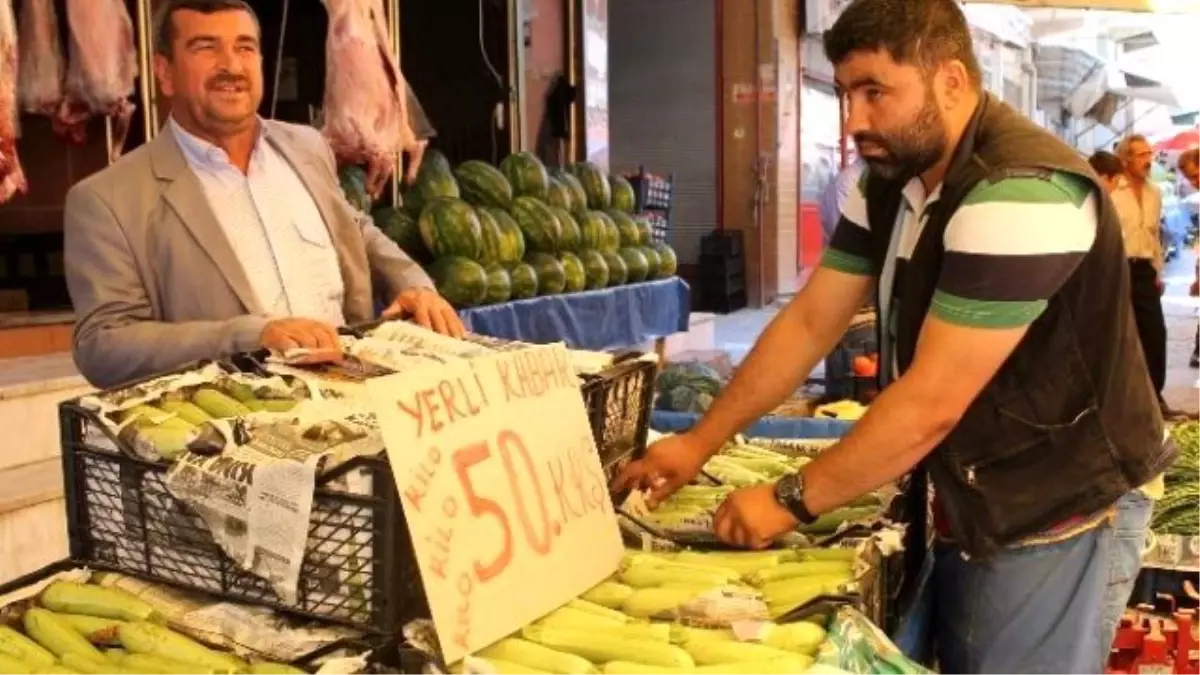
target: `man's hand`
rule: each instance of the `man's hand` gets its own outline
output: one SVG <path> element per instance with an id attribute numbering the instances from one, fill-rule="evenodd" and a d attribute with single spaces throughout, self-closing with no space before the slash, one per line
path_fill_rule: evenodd
<path id="1" fill-rule="evenodd" d="M 719 539 L 728 544 L 751 549 L 763 549 L 769 547 L 778 537 L 795 529 L 799 522 L 790 512 L 775 500 L 773 484 L 769 483 L 738 490 L 731 494 L 719 507 L 714 517 L 714 530 Z"/>
<path id="2" fill-rule="evenodd" d="M 399 317 L 409 319 L 421 326 L 455 338 L 461 338 L 466 331 L 459 316 L 452 306 L 433 289 L 423 288 L 415 288 L 402 291 L 391 305 L 383 313 L 383 318 L 388 319 Z"/>
<path id="3" fill-rule="evenodd" d="M 260 342 L 263 347 L 282 354 L 295 349 L 303 348 L 317 352 L 311 355 L 315 361 L 335 360 L 341 356 L 341 343 L 335 328 L 323 322 L 306 318 L 290 317 L 273 320 L 267 323 L 262 332 Z"/>
<path id="4" fill-rule="evenodd" d="M 1191 284 L 1189 288 L 1189 296 L 1194 297 L 1200 296 L 1200 280 L 1194 280 Z"/>
<path id="5" fill-rule="evenodd" d="M 1166 287 L 1163 279 L 1161 273 L 1156 277 L 1155 284 L 1156 288 L 1160 296 L 1164 295 Z"/>
<path id="6" fill-rule="evenodd" d="M 641 459 L 629 463 L 613 482 L 612 491 L 618 493 L 631 489 L 650 489 L 648 504 L 652 509 L 697 475 L 710 454 L 696 438 L 687 433 L 664 438 L 651 445 Z"/>

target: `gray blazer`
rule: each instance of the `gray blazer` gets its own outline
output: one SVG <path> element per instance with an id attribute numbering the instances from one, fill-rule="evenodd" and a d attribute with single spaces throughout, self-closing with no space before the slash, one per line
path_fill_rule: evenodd
<path id="1" fill-rule="evenodd" d="M 207 201 L 197 176 L 190 170 L 168 126 L 161 134 L 108 168 L 76 184 L 66 196 L 64 216 L 64 249 L 67 284 L 76 314 L 72 351 L 77 367 L 94 386 L 107 387 L 175 368 L 188 362 L 256 349 L 266 320 L 236 255 Z M 265 137 L 294 168 L 310 191 L 329 229 L 345 287 L 343 316 L 349 324 L 374 318 L 375 285 L 381 286 L 388 300 L 405 288 L 434 286 L 428 276 L 364 215 L 349 205 L 341 191 L 331 150 L 317 129 L 267 120 Z"/>

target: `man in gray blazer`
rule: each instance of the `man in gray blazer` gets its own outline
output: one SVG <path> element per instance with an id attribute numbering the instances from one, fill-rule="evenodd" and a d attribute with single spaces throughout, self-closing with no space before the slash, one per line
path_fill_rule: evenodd
<path id="1" fill-rule="evenodd" d="M 156 17 L 155 72 L 163 95 L 171 99 L 171 117 L 157 138 L 71 189 L 65 203 L 64 229 L 67 282 L 77 316 L 73 345 L 76 364 L 92 385 L 107 387 L 200 360 L 263 347 L 279 351 L 304 347 L 336 355 L 337 325 L 372 320 L 377 288 L 393 301 L 384 314 L 405 316 L 445 334 L 462 335 L 463 327 L 456 313 L 434 289 L 429 276 L 341 195 L 332 152 L 317 129 L 258 118 L 263 78 L 257 18 L 243 0 L 167 0 Z"/>

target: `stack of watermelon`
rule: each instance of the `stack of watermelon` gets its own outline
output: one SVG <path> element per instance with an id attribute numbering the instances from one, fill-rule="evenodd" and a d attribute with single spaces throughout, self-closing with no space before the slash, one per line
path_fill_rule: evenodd
<path id="1" fill-rule="evenodd" d="M 548 169 L 530 152 L 510 154 L 497 167 L 472 159 L 452 169 L 445 157 L 432 150 L 427 153 L 415 183 L 404 192 L 404 207 L 375 209 L 375 224 L 429 271 L 443 296 L 460 308 L 547 295 L 576 292 L 670 277 L 676 273 L 676 254 L 667 244 L 652 241 L 649 223 L 631 215 L 635 201 L 632 187 L 624 177 L 607 175 L 591 163 Z"/>

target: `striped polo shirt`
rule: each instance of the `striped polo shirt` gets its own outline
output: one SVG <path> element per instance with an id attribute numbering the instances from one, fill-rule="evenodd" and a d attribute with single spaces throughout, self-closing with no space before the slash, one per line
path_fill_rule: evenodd
<path id="1" fill-rule="evenodd" d="M 977 184 L 952 215 L 943 235 L 944 254 L 930 313 L 949 323 L 975 328 L 1014 328 L 1031 324 L 1045 310 L 1051 297 L 1061 288 L 1093 245 L 1098 225 L 1097 196 L 1089 180 L 1069 173 L 1058 172 L 1043 176 L 1013 176 Z M 865 188 L 869 173 L 864 174 L 843 204 L 842 217 L 821 262 L 823 266 L 846 273 L 876 276 L 882 271 L 873 261 Z M 940 186 L 928 195 L 920 178 L 914 178 L 905 187 L 900 211 L 897 216 L 898 240 L 891 320 L 886 335 L 895 341 L 896 297 L 901 296 L 907 266 L 928 218 L 929 208 L 940 197 Z M 1068 521 L 1023 542 L 1031 544 L 1069 537 L 1105 521 L 1108 511 Z M 935 497 L 935 518 L 943 535 L 949 535 Z"/>

